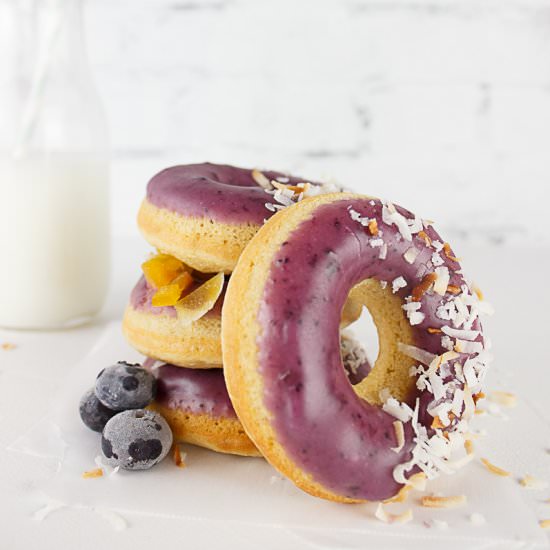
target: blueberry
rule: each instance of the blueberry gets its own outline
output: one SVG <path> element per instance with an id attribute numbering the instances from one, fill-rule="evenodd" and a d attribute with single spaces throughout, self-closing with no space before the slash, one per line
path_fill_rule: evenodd
<path id="1" fill-rule="evenodd" d="M 109 419 L 114 416 L 117 412 L 103 405 L 97 398 L 92 387 L 83 396 L 80 402 L 79 410 L 81 419 L 86 426 L 92 430 L 100 433 Z"/>
<path id="2" fill-rule="evenodd" d="M 101 445 L 103 454 L 109 464 L 114 467 L 119 466 L 124 469 L 131 470 L 139 470 L 148 469 L 163 460 L 172 446 L 173 438 L 170 428 L 165 419 L 157 412 L 141 409 L 135 409 L 118 413 L 107 422 L 103 431 Z"/>
<path id="3" fill-rule="evenodd" d="M 150 404 L 155 397 L 156 387 L 156 380 L 150 371 L 138 365 L 132 365 L 125 362 L 120 362 L 102 370 L 96 379 L 95 392 L 97 397 L 105 406 L 117 411 L 143 408 Z"/>

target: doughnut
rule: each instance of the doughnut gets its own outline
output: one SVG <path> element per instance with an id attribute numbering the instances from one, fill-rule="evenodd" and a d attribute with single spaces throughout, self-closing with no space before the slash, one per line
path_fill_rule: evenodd
<path id="1" fill-rule="evenodd" d="M 431 479 L 442 473 L 451 473 L 468 460 L 461 450 L 490 357 L 478 316 L 489 308 L 473 294 L 449 245 L 443 242 L 431 225 L 402 208 L 385 201 L 345 192 L 308 198 L 276 214 L 254 236 L 239 259 L 228 286 L 222 310 L 222 345 L 225 379 L 234 408 L 250 438 L 269 462 L 299 487 L 312 495 L 339 502 L 377 501 L 393 498 L 418 472 Z M 339 349 L 338 325 L 341 309 L 349 294 L 368 308 L 378 331 L 380 353 L 368 377 L 353 387 L 345 376 Z"/>
<path id="2" fill-rule="evenodd" d="M 138 214 L 138 226 L 144 237 L 152 246 L 179 259 L 195 269 L 204 272 L 231 272 L 242 250 L 267 218 L 284 205 L 301 198 L 303 194 L 329 189 L 336 190 L 335 186 L 317 184 L 316 191 L 301 179 L 284 175 L 277 172 L 263 172 L 224 165 L 206 163 L 169 167 L 156 175 L 148 183 L 146 197 L 143 201 Z M 274 189 L 273 184 L 284 188 L 285 184 L 298 187 L 280 190 Z"/>
<path id="3" fill-rule="evenodd" d="M 218 299 L 214 307 L 198 320 L 183 326 L 178 322 L 175 308 L 171 306 L 155 307 L 150 303 L 155 290 L 142 276 L 132 291 L 124 314 L 122 326 L 124 335 L 131 346 L 148 357 L 186 367 L 207 369 L 222 366 L 221 341 L 221 307 L 223 300 L 223 293 Z"/>
<path id="4" fill-rule="evenodd" d="M 177 441 L 195 444 L 219 452 L 247 456 L 260 456 L 259 452 L 247 435 L 236 415 L 227 391 L 222 371 L 218 369 L 205 369 L 201 370 L 184 368 L 168 364 L 164 364 L 154 370 L 157 380 L 157 395 L 151 407 L 158 412 L 167 420 Z M 351 382 L 359 381 L 367 375 L 370 369 L 370 364 L 360 343 L 354 338 L 346 334 L 342 336 L 342 355 L 345 368 Z M 149 357 L 143 365 L 149 368 L 154 366 L 155 361 Z"/>
<path id="5" fill-rule="evenodd" d="M 162 415 L 170 426 L 176 441 L 195 444 L 218 452 L 249 456 L 260 456 L 259 452 L 245 432 L 235 413 L 227 392 L 222 371 L 218 369 L 206 369 L 202 370 L 181 368 L 167 363 L 156 369 L 157 383 L 157 395 L 151 407 Z"/>
<path id="6" fill-rule="evenodd" d="M 221 311 L 224 294 L 219 297 L 214 307 L 198 320 L 190 324 L 182 325 L 178 322 L 175 308 L 171 306 L 154 307 L 151 303 L 155 290 L 142 276 L 132 291 L 124 315 L 122 324 L 123 334 L 132 347 L 146 356 L 178 366 L 190 368 L 222 368 L 221 333 Z M 342 318 L 342 326 L 347 326 L 359 317 L 361 310 L 360 304 L 349 300 L 344 308 Z M 350 365 L 357 362 L 357 358 L 349 357 Z M 357 363 L 364 367 L 367 361 Z M 352 372 L 351 376 L 354 381 L 356 374 Z M 364 372 L 360 370 L 359 377 Z"/>

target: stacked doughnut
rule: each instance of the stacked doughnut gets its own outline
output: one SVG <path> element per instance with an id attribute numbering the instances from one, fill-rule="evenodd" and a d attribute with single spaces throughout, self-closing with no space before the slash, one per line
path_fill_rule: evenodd
<path id="1" fill-rule="evenodd" d="M 164 364 L 157 369 L 158 393 L 154 406 L 170 423 L 176 439 L 235 454 L 264 456 L 273 466 L 308 493 L 341 503 L 391 499 L 422 477 L 431 479 L 442 473 L 452 473 L 472 458 L 468 453 L 469 425 L 491 357 L 479 318 L 490 309 L 467 282 L 455 253 L 428 222 L 390 202 L 351 193 L 276 173 L 209 164 L 171 167 L 151 179 L 137 220 L 144 237 L 159 253 L 143 264 L 143 275 L 134 289 L 122 324 L 126 337 L 137 350 Z M 341 328 L 357 318 L 363 306 L 368 307 L 378 331 L 380 350 L 372 370 L 359 346 L 342 336 Z"/>
<path id="2" fill-rule="evenodd" d="M 302 180 L 275 172 L 264 172 L 212 164 L 198 164 L 168 168 L 150 179 L 138 216 L 138 226 L 144 237 L 159 252 L 142 264 L 142 275 L 133 289 L 123 320 L 123 332 L 131 345 L 149 358 L 163 364 L 157 369 L 158 393 L 153 406 L 167 419 L 177 440 L 200 445 L 217 451 L 242 455 L 260 455 L 247 435 L 236 415 L 226 389 L 222 369 L 221 314 L 226 288 L 232 271 L 246 245 L 266 220 L 283 207 L 298 201 L 309 194 L 334 190 L 333 186 L 306 183 Z M 342 352 L 352 382 L 358 382 L 368 371 L 369 365 L 363 351 L 356 342 L 348 337 L 343 337 Z M 342 318 L 345 325 L 359 317 L 361 306 L 350 301 L 344 308 Z"/>

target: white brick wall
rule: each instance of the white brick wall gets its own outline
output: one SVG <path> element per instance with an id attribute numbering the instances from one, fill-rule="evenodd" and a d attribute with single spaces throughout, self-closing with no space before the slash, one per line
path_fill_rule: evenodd
<path id="1" fill-rule="evenodd" d="M 385 196 L 439 222 L 449 233 L 496 242 L 529 237 L 550 242 L 545 222 L 550 180 L 550 0 L 151 0 L 95 0 L 87 3 L 88 41 L 94 71 L 110 117 L 115 158 L 114 173 L 115 231 L 133 231 L 134 215 L 148 177 L 167 164 L 208 160 L 287 169 L 309 177 L 330 175 L 365 192 Z"/>

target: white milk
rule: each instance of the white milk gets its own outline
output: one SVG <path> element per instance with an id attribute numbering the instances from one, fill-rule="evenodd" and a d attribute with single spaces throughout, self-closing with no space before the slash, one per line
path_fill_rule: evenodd
<path id="1" fill-rule="evenodd" d="M 0 326 L 15 328 L 55 328 L 77 324 L 93 316 L 101 307 L 107 291 L 109 268 L 109 247 L 108 166 L 107 159 L 85 154 L 57 153 L 30 156 L 17 160 L 0 158 Z"/>

